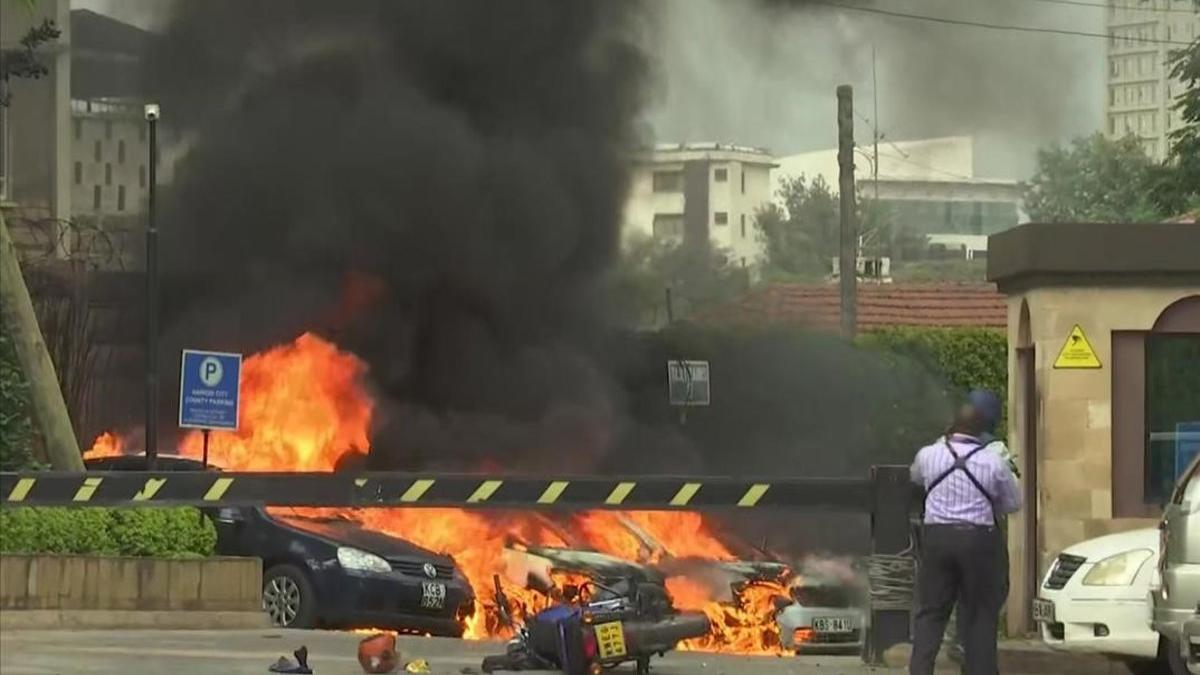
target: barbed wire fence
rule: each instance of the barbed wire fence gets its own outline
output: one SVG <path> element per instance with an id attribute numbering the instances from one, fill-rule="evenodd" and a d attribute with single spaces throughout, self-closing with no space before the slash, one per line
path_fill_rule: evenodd
<path id="1" fill-rule="evenodd" d="M 98 405 L 111 398 L 115 362 L 124 346 L 116 343 L 113 337 L 122 322 L 130 320 L 136 311 L 130 300 L 97 292 L 97 278 L 118 276 L 137 271 L 134 267 L 141 232 L 129 227 L 108 229 L 101 219 L 75 220 L 17 213 L 6 217 L 45 341 L 56 371 L 80 446 L 86 447 L 106 423 L 104 411 L 97 410 Z"/>

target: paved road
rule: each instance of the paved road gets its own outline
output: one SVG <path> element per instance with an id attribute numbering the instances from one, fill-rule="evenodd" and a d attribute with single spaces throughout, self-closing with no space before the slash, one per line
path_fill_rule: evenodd
<path id="1" fill-rule="evenodd" d="M 310 650 L 310 664 L 318 675 L 348 675 L 362 672 L 354 655 L 361 636 L 349 633 L 268 629 L 232 631 L 0 631 L 0 672 L 4 675 L 76 675 L 84 673 L 199 675 L 265 674 L 270 663 L 304 643 Z M 834 656 L 808 656 L 799 658 L 737 657 L 702 654 L 673 653 L 653 663 L 653 672 L 660 675 L 899 675 L 907 670 L 869 669 L 856 657 Z M 403 636 L 399 641 L 403 659 L 427 658 L 435 675 L 478 675 L 482 656 L 502 651 L 502 644 Z M 1037 650 L 1022 654 L 1011 648 L 1002 655 L 1002 671 L 1007 675 L 1101 675 L 1129 673 L 1123 666 L 1095 659 L 1069 657 L 1046 661 L 1047 654 Z M 632 668 L 610 672 L 631 673 Z M 956 668 L 944 672 L 958 673 Z"/>
<path id="2" fill-rule="evenodd" d="M 310 650 L 310 663 L 317 675 L 347 675 L 361 672 L 355 657 L 357 643 L 362 636 L 347 633 L 267 630 L 259 631 L 14 631 L 0 633 L 0 670 L 5 675 L 75 675 L 81 673 L 208 675 L 265 674 L 270 663 L 304 643 Z M 754 658 L 691 654 L 671 654 L 655 663 L 654 672 L 663 675 L 857 675 L 869 672 L 856 657 Z M 400 646 L 404 659 L 427 658 L 433 673 L 443 675 L 477 673 L 482 656 L 503 650 L 499 644 L 416 637 L 401 637 Z M 629 669 L 610 672 L 633 672 Z"/>

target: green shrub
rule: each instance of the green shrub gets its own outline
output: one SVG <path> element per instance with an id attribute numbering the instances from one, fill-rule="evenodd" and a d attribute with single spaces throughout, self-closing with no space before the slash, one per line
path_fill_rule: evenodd
<path id="1" fill-rule="evenodd" d="M 918 328 L 899 327 L 876 330 L 862 335 L 859 339 L 860 344 L 872 349 L 914 360 L 942 379 L 950 395 L 958 396 L 973 388 L 985 388 L 994 391 L 1003 401 L 1007 401 L 1007 340 L 1004 331 L 982 328 Z M 996 432 L 1003 434 L 1005 426 L 1001 423 Z"/>
<path id="2" fill-rule="evenodd" d="M 115 554 L 117 549 L 108 528 L 110 517 L 107 509 L 83 508 L 76 509 L 64 508 L 7 508 L 0 511 L 0 551 L 72 554 L 77 553 L 92 553 Z"/>
<path id="3" fill-rule="evenodd" d="M 93 554 L 135 556 L 176 557 L 211 555 L 215 546 L 216 536 L 212 523 L 193 508 L 131 508 L 127 509 L 83 508 L 48 508 L 26 507 L 0 509 L 0 552 L 22 553 Z"/>
<path id="4" fill-rule="evenodd" d="M 109 530 L 118 550 L 122 555 L 141 556 L 174 557 L 189 553 L 209 556 L 214 548 L 216 539 L 215 530 L 211 522 L 194 509 L 186 508 L 139 508 L 113 510 Z"/>

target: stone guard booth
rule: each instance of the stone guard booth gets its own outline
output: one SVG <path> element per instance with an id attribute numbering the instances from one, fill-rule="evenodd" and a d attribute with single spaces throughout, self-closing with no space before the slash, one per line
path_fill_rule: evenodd
<path id="1" fill-rule="evenodd" d="M 1189 441 L 1200 428 L 1200 224 L 1108 224 L 1026 224 L 989 237 L 988 276 L 1007 297 L 1008 371 L 1008 433 L 1010 446 L 1019 454 L 1026 508 L 1012 520 L 1009 535 L 1011 590 L 1007 611 L 1009 630 L 1031 631 L 1030 601 L 1055 555 L 1068 545 L 1108 533 L 1156 525 L 1178 469 L 1200 446 Z"/>

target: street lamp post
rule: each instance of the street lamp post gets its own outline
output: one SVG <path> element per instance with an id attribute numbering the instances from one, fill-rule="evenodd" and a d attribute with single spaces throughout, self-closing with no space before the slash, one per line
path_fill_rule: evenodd
<path id="1" fill-rule="evenodd" d="M 158 363 L 157 359 L 158 343 L 158 307 L 159 303 L 158 274 L 158 234 L 156 218 L 157 156 L 157 124 L 160 117 L 160 110 L 158 104 L 147 104 L 144 108 L 149 137 L 147 218 L 146 241 L 146 336 L 145 347 L 146 351 L 145 412 L 145 450 L 148 470 L 156 469 L 158 420 Z"/>

